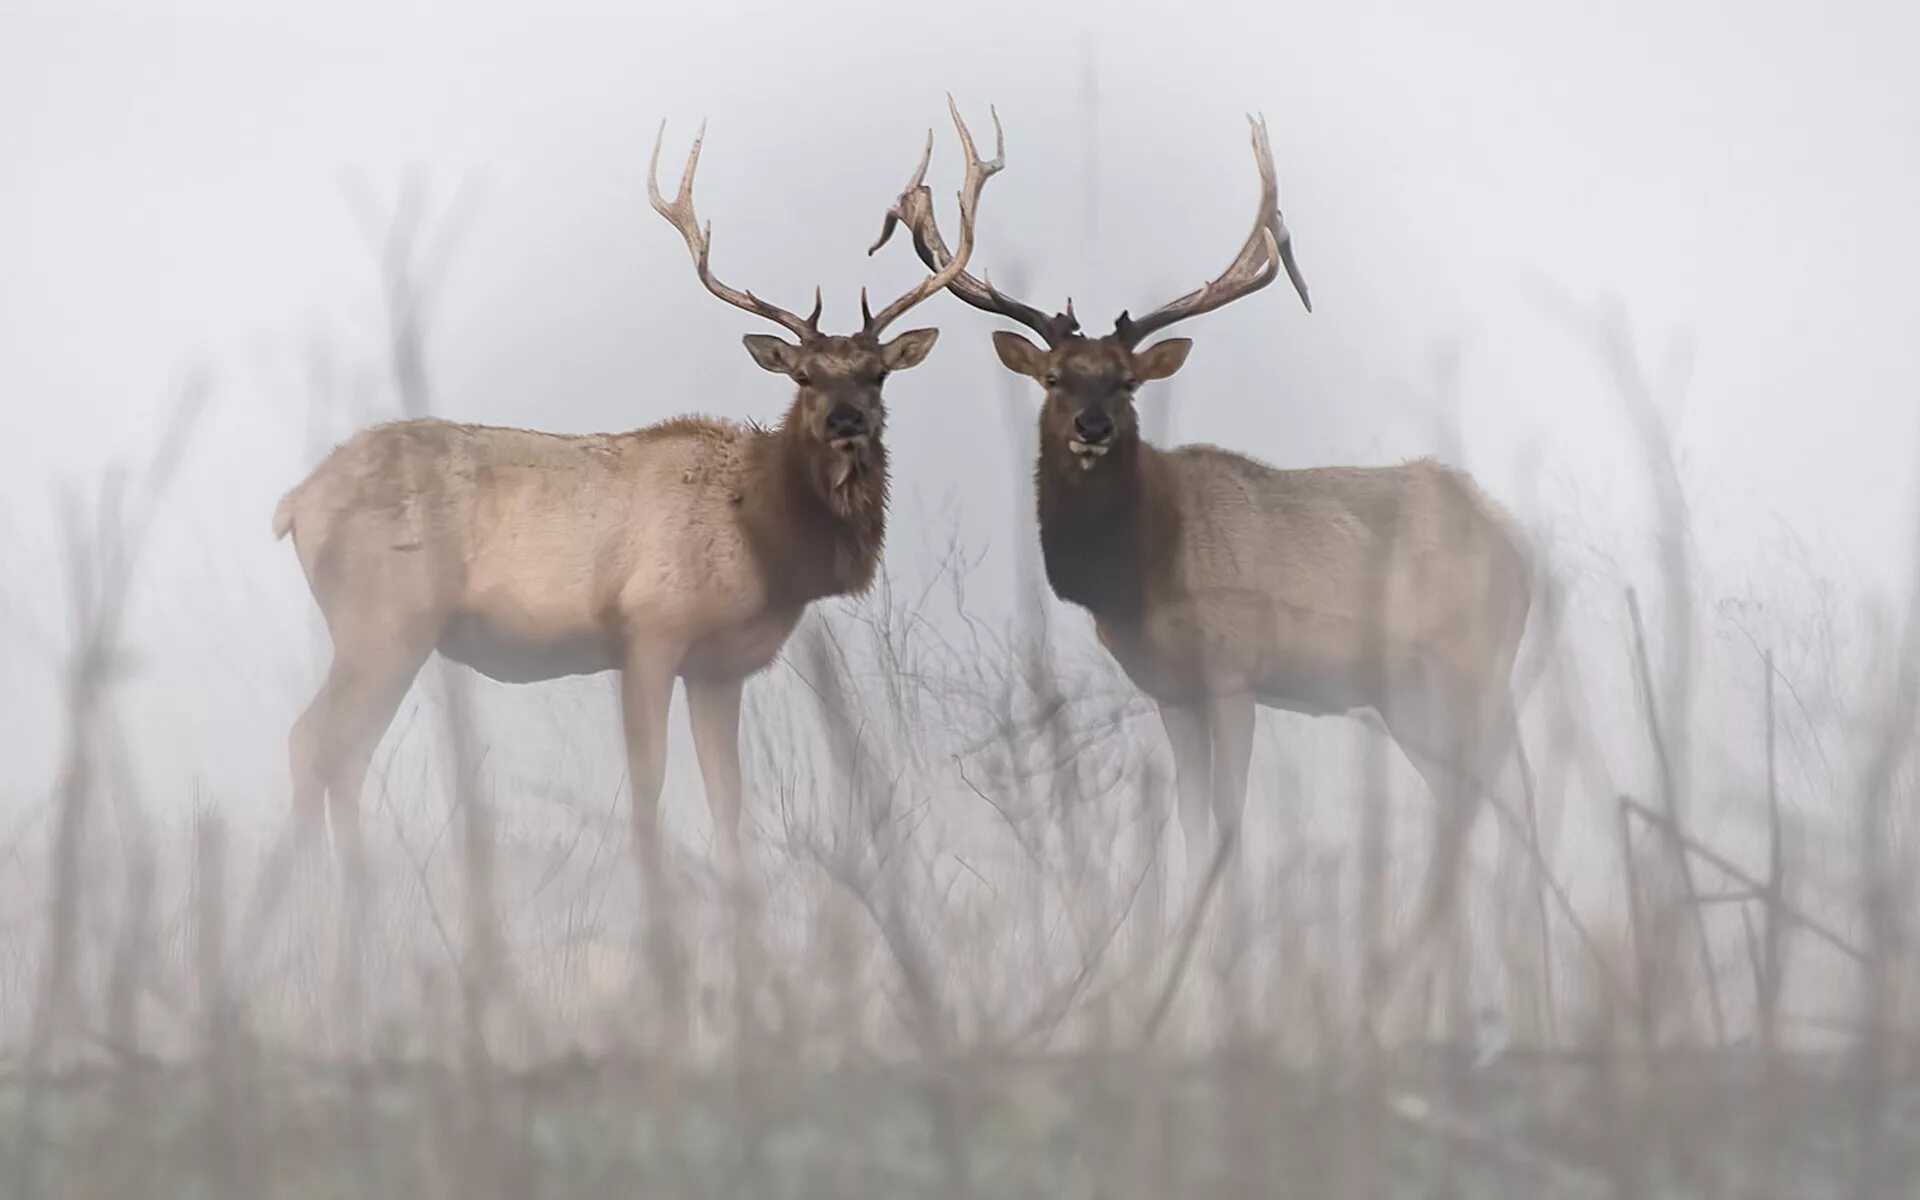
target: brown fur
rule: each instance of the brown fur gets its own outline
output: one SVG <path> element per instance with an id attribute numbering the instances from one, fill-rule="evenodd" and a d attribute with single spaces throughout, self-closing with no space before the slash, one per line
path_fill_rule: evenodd
<path id="1" fill-rule="evenodd" d="M 1280 470 L 1216 446 L 1194 445 L 1165 451 L 1131 435 L 1088 471 L 1059 434 L 1043 430 L 1035 486 L 1045 566 L 1056 595 L 1090 610 L 1109 645 L 1129 648 L 1122 660 L 1145 691 L 1163 701 L 1186 704 L 1223 691 L 1252 693 L 1277 706 L 1326 713 L 1384 704 L 1395 681 L 1416 668 L 1464 681 L 1509 667 L 1526 614 L 1530 567 L 1506 516 L 1462 473 L 1425 458 L 1393 467 Z M 1310 662 L 1361 663 L 1377 658 L 1383 670 L 1340 672 L 1322 681 Z"/>
<path id="2" fill-rule="evenodd" d="M 823 487 L 842 455 L 803 429 L 800 399 L 779 428 L 767 429 L 701 417 L 681 417 L 627 433 L 575 436 L 429 420 L 392 423 L 364 431 L 337 449 L 279 504 L 275 532 L 290 534 L 330 626 L 376 606 L 403 607 L 420 626 L 466 621 L 465 649 L 434 643 L 451 656 L 508 683 L 617 668 L 635 616 L 669 614 L 691 644 L 724 637 L 749 605 L 711 606 L 700 592 L 717 585 L 746 598 L 783 615 L 823 596 L 862 593 L 873 579 L 884 538 L 887 477 L 884 447 L 869 444 L 843 488 Z M 592 660 L 546 654 L 591 629 Z M 678 491 L 671 520 L 646 512 L 653 489 Z M 689 585 L 685 602 L 666 600 L 675 584 Z M 521 557 L 511 568 L 501 560 L 509 550 Z M 654 569 L 653 580 L 636 579 L 644 566 Z"/>
<path id="3" fill-rule="evenodd" d="M 739 816 L 736 729 L 741 682 L 771 663 L 808 603 L 826 596 L 863 593 L 875 576 L 884 541 L 888 481 L 881 382 L 887 369 L 915 365 L 933 342 L 928 330 L 882 345 L 864 334 L 789 348 L 788 373 L 803 381 L 781 425 L 772 429 L 701 417 L 679 417 L 628 433 L 575 436 L 429 420 L 379 425 L 345 442 L 279 503 L 275 535 L 290 535 L 333 639 L 335 655 L 327 680 L 295 728 L 292 743 L 297 812 L 309 827 L 330 794 L 338 833 L 348 834 L 367 762 L 416 672 L 433 650 L 504 682 L 522 682 L 620 669 L 636 797 L 636 831 L 649 835 L 664 761 L 664 715 L 674 677 L 686 679 L 702 766 L 721 841 L 731 845 Z M 857 412 L 857 433 L 828 426 Z"/>
<path id="4" fill-rule="evenodd" d="M 1044 562 L 1055 594 L 1092 612 L 1100 639 L 1133 681 L 1159 704 L 1176 759 L 1183 824 L 1191 854 L 1213 816 L 1230 832 L 1241 818 L 1256 704 L 1317 715 L 1373 708 L 1443 802 L 1425 908 L 1431 919 L 1450 910 L 1475 796 L 1510 781 L 1526 786 L 1509 683 L 1530 606 L 1531 565 L 1513 521 L 1465 473 L 1425 458 L 1395 466 L 1282 470 L 1209 444 L 1162 450 L 1141 438 L 1133 396 L 1143 381 L 1171 374 L 1186 357 L 1183 338 L 1135 352 L 1118 340 L 1063 333 L 1048 351 L 1005 331 L 994 336 L 1005 366 L 1036 378 L 1048 390 L 1040 417 L 1036 488 Z"/>

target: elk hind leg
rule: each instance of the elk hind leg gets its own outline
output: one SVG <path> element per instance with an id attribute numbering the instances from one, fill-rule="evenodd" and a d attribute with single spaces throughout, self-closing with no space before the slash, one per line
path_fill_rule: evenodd
<path id="1" fill-rule="evenodd" d="M 296 863 L 306 861 L 324 838 L 326 829 L 326 786 L 321 754 L 330 694 L 331 673 L 295 722 L 289 737 L 289 760 L 292 800 L 288 816 L 268 850 L 241 933 L 240 958 L 244 963 L 250 961 L 266 928 L 282 904 Z"/>
<path id="2" fill-rule="evenodd" d="M 372 753 L 430 647 L 390 656 L 366 656 L 357 660 L 337 649 L 325 680 L 294 725 L 288 740 L 292 803 L 287 822 L 268 853 L 242 935 L 242 956 L 250 956 L 282 902 L 295 864 L 320 845 L 329 823 L 328 804 L 333 805 L 332 823 L 337 858 L 350 883 L 357 884 L 361 861 L 357 814 L 358 796 Z"/>
<path id="3" fill-rule="evenodd" d="M 389 659 L 342 667 L 338 663 L 330 681 L 338 678 L 324 770 L 329 818 L 339 866 L 352 886 L 364 885 L 365 864 L 360 817 L 362 793 L 374 753 L 432 647 L 418 644 L 396 651 Z"/>
<path id="4" fill-rule="evenodd" d="M 375 751 L 431 647 L 414 646 L 379 661 L 345 665 L 335 699 L 326 772 L 328 808 L 345 903 L 345 919 L 339 928 L 337 980 L 349 1028 L 362 1015 L 365 963 L 374 899 L 374 880 L 369 870 L 362 837 L 360 810 L 361 793 Z"/>
<path id="5" fill-rule="evenodd" d="M 1501 800 L 1492 794 L 1517 746 L 1517 728 L 1510 698 L 1503 693 L 1481 693 L 1431 686 L 1414 697 L 1395 703 L 1382 713 L 1390 732 L 1426 783 L 1435 803 L 1433 836 L 1415 924 L 1392 970 L 1397 977 L 1390 994 L 1418 979 L 1423 988 L 1431 985 L 1440 965 L 1439 958 L 1456 936 L 1471 837 L 1482 800 Z"/>

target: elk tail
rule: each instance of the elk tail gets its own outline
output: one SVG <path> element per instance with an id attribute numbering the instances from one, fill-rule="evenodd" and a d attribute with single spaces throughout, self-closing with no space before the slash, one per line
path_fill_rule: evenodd
<path id="1" fill-rule="evenodd" d="M 294 529 L 294 502 L 301 488 L 296 486 L 282 497 L 275 510 L 273 518 L 273 530 L 276 541 L 285 537 Z"/>

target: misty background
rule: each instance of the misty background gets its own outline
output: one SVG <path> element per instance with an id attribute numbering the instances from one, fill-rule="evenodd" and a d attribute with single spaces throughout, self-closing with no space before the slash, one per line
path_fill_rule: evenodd
<path id="1" fill-rule="evenodd" d="M 1920 13 L 1891 4 L 1188 4 L 751 5 L 94 3 L 0 3 L 0 382 L 14 455 L 0 478 L 0 818 L 23 821 L 45 798 L 58 753 L 67 602 L 54 504 L 63 486 L 91 494 L 112 462 L 142 460 L 194 370 L 210 374 L 211 394 L 142 565 L 129 635 L 138 663 L 118 708 L 146 804 L 164 826 L 212 803 L 240 822 L 278 820 L 286 805 L 285 734 L 324 667 L 326 639 L 291 550 L 268 532 L 273 504 L 339 439 L 399 412 L 386 385 L 381 277 L 352 197 L 388 213 L 409 177 L 424 184 L 430 219 L 456 207 L 465 221 L 428 315 L 436 411 L 453 419 L 568 431 L 625 430 L 686 411 L 776 421 L 791 385 L 752 366 L 738 338 L 767 330 L 698 288 L 682 242 L 645 202 L 646 159 L 662 119 L 669 178 L 703 117 L 709 133 L 696 193 L 720 278 L 793 308 L 821 285 L 829 329 L 850 329 L 860 288 L 903 290 L 919 271 L 904 243 L 864 255 L 933 126 L 935 193 L 949 222 L 959 159 L 943 109 L 950 90 L 979 136 L 999 109 L 1008 167 L 985 191 L 976 264 L 1049 309 L 1071 297 L 1089 329 L 1157 304 L 1219 272 L 1246 234 L 1257 189 L 1243 112 L 1269 117 L 1282 204 L 1317 311 L 1274 288 L 1181 330 L 1198 341 L 1186 369 L 1146 401 L 1176 441 L 1215 441 L 1281 466 L 1384 463 L 1437 451 L 1519 513 L 1573 596 L 1567 642 L 1589 662 L 1607 767 L 1623 784 L 1645 775 L 1621 620 L 1624 587 L 1652 587 L 1653 506 L 1641 447 L 1579 322 L 1613 304 L 1635 331 L 1686 493 L 1703 664 L 1701 742 L 1757 736 L 1758 644 L 1774 645 L 1806 696 L 1807 723 L 1844 742 L 1853 698 L 1908 587 L 1920 397 L 1920 96 L 1910 66 Z M 888 385 L 894 492 L 887 570 L 912 586 L 959 540 L 974 613 L 1013 615 L 1020 557 L 1032 554 L 1029 434 L 1039 396 L 999 367 L 986 334 L 1001 324 L 941 296 L 906 322 L 944 331 L 930 360 Z M 612 685 L 602 678 L 481 692 L 504 827 L 532 818 L 513 786 L 533 780 L 613 796 L 622 776 Z M 1285 775 L 1328 766 L 1354 727 L 1267 714 L 1249 817 L 1258 825 Z M 1708 837 L 1739 830 L 1753 763 L 1707 762 L 1699 818 Z M 668 820 L 704 828 L 705 816 L 677 709 Z M 1800 783 L 1832 764 L 1816 737 L 1784 750 Z M 1825 794 L 1800 787 L 1787 803 L 1817 823 Z M 1085 615 L 1060 608 L 1065 628 L 1085 641 Z M 1163 754 L 1154 721 L 1131 726 Z"/>

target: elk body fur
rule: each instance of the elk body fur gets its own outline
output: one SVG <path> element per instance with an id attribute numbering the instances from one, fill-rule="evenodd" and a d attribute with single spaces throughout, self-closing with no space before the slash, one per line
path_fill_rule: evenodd
<path id="1" fill-rule="evenodd" d="M 1168 703 L 1196 703 L 1211 695 L 1243 693 L 1288 710 L 1318 715 L 1386 704 L 1412 671 L 1461 682 L 1509 672 L 1527 611 L 1530 569 L 1504 514 L 1464 473 L 1425 458 L 1393 467 L 1281 470 L 1213 445 L 1188 445 L 1167 451 L 1138 440 L 1124 456 L 1087 473 L 1062 439 L 1044 431 L 1036 482 L 1044 563 L 1055 594 L 1094 613 L 1099 635 L 1145 692 Z M 1378 671 L 1352 669 L 1374 660 Z"/>
<path id="2" fill-rule="evenodd" d="M 809 601 L 864 591 L 874 577 L 884 539 L 887 480 L 884 446 L 871 440 L 839 486 L 845 453 L 809 431 L 800 398 L 776 430 L 702 418 L 680 418 L 624 434 L 573 436 L 425 420 L 375 426 L 342 445 L 281 502 L 273 527 L 291 537 L 334 644 L 334 660 L 320 693 L 294 729 L 292 753 L 299 811 L 312 814 L 320 786 L 329 789 L 336 807 L 353 804 L 372 752 L 419 668 L 434 650 L 499 681 L 521 683 L 613 670 L 625 672 L 629 738 L 639 738 L 636 824 L 647 823 L 664 767 L 665 699 L 675 677 L 684 678 L 703 761 L 732 737 L 741 681 L 771 663 Z M 718 830 L 737 822 L 738 790 L 708 779 Z"/>
<path id="3" fill-rule="evenodd" d="M 770 663 L 785 634 L 766 645 L 766 631 L 789 628 L 810 600 L 864 591 L 874 576 L 884 538 L 887 474 L 884 445 L 868 442 L 843 483 L 833 483 L 849 454 L 808 433 L 798 401 L 775 430 L 704 417 L 681 417 L 628 433 L 575 436 L 429 420 L 394 423 L 365 430 L 337 449 L 281 503 L 275 532 L 292 533 L 303 569 L 334 634 L 398 633 L 502 682 L 528 682 L 617 669 L 641 639 L 683 645 L 675 665 L 696 678 L 750 674 Z"/>
<path id="4" fill-rule="evenodd" d="M 421 419 L 374 427 L 345 442 L 280 502 L 273 528 L 291 539 L 334 642 L 330 671 L 290 736 L 296 823 L 309 836 L 326 812 L 350 870 L 359 860 L 357 803 L 373 752 L 420 667 L 435 651 L 499 680 L 520 683 L 617 669 L 632 794 L 635 855 L 650 880 L 658 880 L 657 805 L 664 776 L 668 706 L 676 677 L 686 684 L 694 743 L 724 862 L 737 864 L 741 795 L 738 732 L 743 681 L 772 662 L 810 602 L 865 591 L 875 576 L 884 541 L 888 481 L 882 384 L 890 373 L 923 363 L 938 333 L 924 328 L 881 341 L 886 325 L 944 287 L 952 272 L 937 270 L 874 316 L 862 295 L 862 329 L 847 336 L 819 332 L 820 299 L 805 319 L 719 282 L 709 269 L 709 233 L 694 213 L 691 190 L 702 139 L 696 138 L 675 200 L 665 201 L 649 173 L 650 202 L 686 240 L 699 280 L 714 296 L 787 329 L 798 342 L 756 333 L 743 339 L 757 365 L 793 380 L 795 397 L 777 428 L 686 416 L 627 433 L 574 436 Z M 952 112 L 967 160 L 960 200 L 963 239 L 954 270 L 967 255 L 979 192 L 1003 160 L 981 161 L 957 109 Z M 925 177 L 932 134 L 909 187 Z"/>
<path id="5" fill-rule="evenodd" d="M 1160 449 L 1140 437 L 1134 393 L 1182 366 L 1193 343 L 1174 337 L 1141 349 L 1149 335 L 1266 287 L 1284 270 L 1309 310 L 1308 294 L 1276 203 L 1276 179 L 1264 123 L 1255 121 L 1251 140 L 1262 189 L 1252 231 L 1225 273 L 1137 320 L 1123 311 L 1105 336 L 1084 335 L 1072 307 L 1051 315 L 962 270 L 948 289 L 972 306 L 1017 321 L 1042 338 L 1040 346 L 1009 330 L 992 335 L 1003 365 L 1043 386 L 1036 479 L 1039 527 L 1047 576 L 1056 595 L 1091 612 L 1100 640 L 1136 685 L 1157 702 L 1175 759 L 1180 815 L 1191 860 L 1216 817 L 1230 848 L 1244 804 L 1256 709 L 1263 706 L 1317 715 L 1373 709 L 1440 800 L 1421 939 L 1450 911 L 1476 798 L 1531 787 L 1519 748 L 1510 680 L 1530 608 L 1532 569 L 1514 523 L 1465 473 L 1425 459 L 1394 466 L 1281 470 L 1217 446 Z M 926 191 L 904 191 L 889 212 L 887 229 L 904 224 L 927 266 L 950 262 Z"/>
<path id="6" fill-rule="evenodd" d="M 1508 685 L 1530 604 L 1531 565 L 1505 513 L 1464 473 L 1426 458 L 1392 467 L 1282 470 L 1212 445 L 1158 448 L 1136 436 L 1087 471 L 1067 436 L 1043 426 L 1036 481 L 1043 560 L 1055 595 L 1090 611 L 1099 639 L 1137 686 L 1158 703 L 1176 757 L 1183 823 L 1190 846 L 1204 838 L 1210 812 L 1228 828 L 1240 819 L 1256 704 L 1314 716 L 1373 709 L 1446 806 L 1435 864 L 1457 855 L 1471 809 L 1460 791 L 1493 785 L 1515 733 Z"/>

